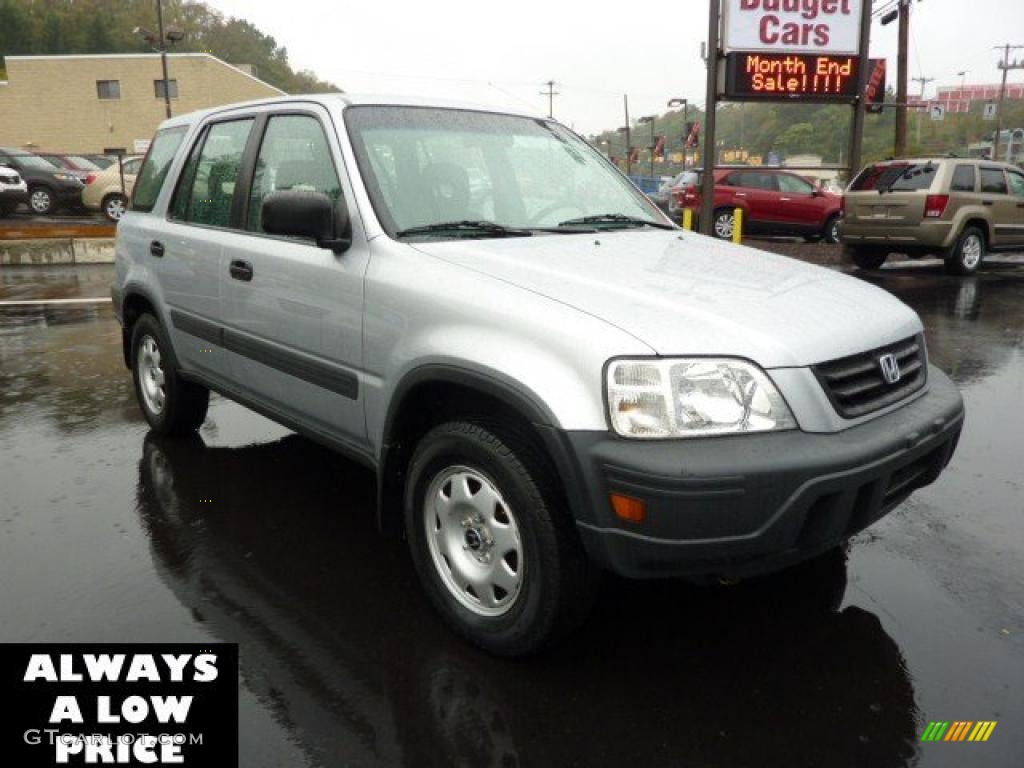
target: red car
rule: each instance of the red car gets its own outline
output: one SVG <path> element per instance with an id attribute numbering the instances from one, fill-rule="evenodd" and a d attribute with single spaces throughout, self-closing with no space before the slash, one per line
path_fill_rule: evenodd
<path id="1" fill-rule="evenodd" d="M 734 223 L 734 210 L 741 207 L 744 212 L 744 233 L 800 236 L 813 240 L 822 239 L 830 243 L 838 243 L 838 223 L 842 214 L 842 196 L 825 190 L 807 179 L 793 172 L 782 170 L 746 167 L 715 170 L 715 183 L 713 232 L 716 237 L 727 239 L 732 238 Z M 699 213 L 701 206 L 701 173 L 696 172 L 673 190 L 672 213 L 687 207 Z"/>

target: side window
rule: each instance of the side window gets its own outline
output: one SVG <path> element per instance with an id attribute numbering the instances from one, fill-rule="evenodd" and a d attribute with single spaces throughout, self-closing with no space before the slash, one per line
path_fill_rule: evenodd
<path id="1" fill-rule="evenodd" d="M 950 189 L 959 192 L 974 192 L 976 189 L 976 175 L 975 166 L 971 165 L 961 164 L 955 167 Z"/>
<path id="2" fill-rule="evenodd" d="M 745 174 L 738 173 L 734 173 L 725 177 L 722 182 L 722 186 L 741 187 L 747 186 L 744 178 Z"/>
<path id="3" fill-rule="evenodd" d="M 133 159 L 123 162 L 123 170 L 125 174 L 132 175 L 137 174 L 142 161 L 138 159 Z"/>
<path id="4" fill-rule="evenodd" d="M 981 189 L 983 193 L 1007 195 L 1008 191 L 1006 177 L 1002 169 L 998 168 L 981 168 Z"/>
<path id="5" fill-rule="evenodd" d="M 144 160 L 133 193 L 132 210 L 146 212 L 151 211 L 165 179 L 171 164 L 183 139 L 187 129 L 183 126 L 176 128 L 166 129 L 157 133 L 153 140 Z"/>
<path id="6" fill-rule="evenodd" d="M 173 207 L 172 217 L 183 221 L 209 226 L 230 227 L 233 201 L 240 170 L 242 155 L 254 122 L 252 118 L 228 122 L 215 123 L 208 128 L 202 141 L 195 146 L 180 180 Z"/>
<path id="7" fill-rule="evenodd" d="M 281 115 L 270 118 L 259 152 L 248 207 L 248 230 L 262 232 L 261 217 L 263 200 L 275 191 L 298 190 L 321 192 L 336 202 L 341 196 L 341 187 L 327 139 L 319 120 L 309 115 Z"/>
<path id="8" fill-rule="evenodd" d="M 809 195 L 814 191 L 813 185 L 801 178 L 787 174 L 779 174 L 777 177 L 780 191 L 786 193 Z"/>
<path id="9" fill-rule="evenodd" d="M 1016 197 L 1024 198 L 1024 173 L 1010 169 L 1007 173 L 1009 181 L 1010 191 L 1011 194 Z"/>

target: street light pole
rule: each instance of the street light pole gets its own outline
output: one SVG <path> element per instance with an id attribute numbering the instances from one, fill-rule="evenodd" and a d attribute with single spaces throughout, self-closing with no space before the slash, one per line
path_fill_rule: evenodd
<path id="1" fill-rule="evenodd" d="M 994 50 L 1004 50 L 1004 59 L 999 62 L 999 67 L 1002 71 L 1002 79 L 998 102 L 996 117 L 996 127 L 993 144 L 992 160 L 998 161 L 1002 128 L 1002 115 L 1005 99 L 1008 72 L 1012 69 L 1024 69 L 1024 63 L 1018 61 L 1010 62 L 1010 51 L 1019 50 L 1024 46 L 1007 44 L 1003 46 L 997 46 Z M 1010 162 L 1012 154 L 1012 135 L 1007 146 L 1007 162 Z"/>
<path id="2" fill-rule="evenodd" d="M 162 0 L 156 0 L 159 44 L 159 50 L 161 58 L 165 107 L 166 117 L 171 119 L 172 115 L 171 101 L 170 98 L 166 41 L 164 31 L 162 7 Z"/>
<path id="3" fill-rule="evenodd" d="M 709 20 L 705 62 L 707 67 L 704 132 L 703 175 L 701 192 L 702 196 L 700 223 L 700 229 L 703 234 L 710 236 L 713 232 L 712 220 L 713 214 L 716 128 L 717 80 L 719 57 L 720 13 L 721 9 L 719 0 L 709 0 Z"/>

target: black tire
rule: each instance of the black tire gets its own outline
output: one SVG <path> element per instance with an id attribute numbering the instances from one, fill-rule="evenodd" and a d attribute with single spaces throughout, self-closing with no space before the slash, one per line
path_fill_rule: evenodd
<path id="1" fill-rule="evenodd" d="M 735 223 L 735 209 L 723 208 L 715 211 L 712 223 L 712 233 L 715 238 L 719 239 L 728 240 L 732 240 Z"/>
<path id="2" fill-rule="evenodd" d="M 123 194 L 115 192 L 105 196 L 101 204 L 101 210 L 106 219 L 115 223 L 120 220 L 127 208 L 127 198 Z"/>
<path id="3" fill-rule="evenodd" d="M 822 234 L 822 239 L 829 244 L 838 244 L 840 241 L 838 228 L 841 218 L 837 213 L 826 221 Z"/>
<path id="4" fill-rule="evenodd" d="M 859 269 L 868 270 L 875 270 L 880 268 L 885 262 L 888 256 L 887 252 L 874 249 L 848 247 L 845 252 L 848 260 L 855 264 Z"/>
<path id="5" fill-rule="evenodd" d="M 204 421 L 208 409 L 209 391 L 200 385 L 185 380 L 178 374 L 177 365 L 171 346 L 161 325 L 152 315 L 144 314 L 136 322 L 132 330 L 131 349 L 131 365 L 136 396 L 145 418 L 155 432 L 165 435 L 186 435 L 194 433 Z M 145 360 L 154 358 L 150 355 L 143 357 L 143 348 L 152 340 L 158 355 L 155 363 L 163 378 L 162 389 L 156 382 L 151 365 Z M 155 389 L 159 391 L 159 395 L 152 394 Z"/>
<path id="6" fill-rule="evenodd" d="M 596 591 L 596 570 L 586 557 L 548 461 L 530 440 L 506 426 L 475 421 L 452 421 L 434 427 L 418 443 L 410 463 L 405 494 L 405 528 L 412 559 L 428 597 L 453 630 L 481 648 L 498 655 L 518 656 L 534 652 L 564 636 L 588 616 Z M 521 582 L 502 615 L 482 615 L 463 604 L 479 598 L 468 588 L 457 598 L 454 578 L 455 568 L 447 556 L 432 554 L 428 527 L 436 520 L 440 532 L 442 511 L 434 511 L 429 517 L 425 506 L 429 489 L 436 488 L 443 501 L 446 491 L 451 498 L 453 480 L 443 484 L 449 473 L 465 470 L 478 475 L 500 494 L 501 503 L 493 504 L 492 525 L 500 514 L 519 529 L 515 540 L 523 553 L 515 561 Z M 469 524 L 475 530 L 477 522 L 454 521 L 451 514 L 447 517 L 461 545 L 463 528 L 467 545 L 471 545 Z M 462 546 L 467 555 L 450 552 L 452 558 L 479 555 Z M 449 565 L 443 576 L 441 557 Z M 453 513 L 464 514 L 460 508 L 450 507 Z M 506 556 L 496 549 L 500 563 Z M 475 496 L 467 496 L 467 506 Z M 484 541 L 489 538 L 484 526 Z"/>
<path id="7" fill-rule="evenodd" d="M 970 226 L 965 228 L 947 254 L 944 261 L 946 272 L 953 275 L 966 276 L 974 274 L 980 266 L 986 254 L 986 235 L 982 230 L 976 227 Z"/>
<path id="8" fill-rule="evenodd" d="M 52 190 L 45 186 L 37 185 L 29 188 L 29 199 L 28 206 L 30 211 L 36 215 L 50 215 L 56 210 L 56 199 Z"/>

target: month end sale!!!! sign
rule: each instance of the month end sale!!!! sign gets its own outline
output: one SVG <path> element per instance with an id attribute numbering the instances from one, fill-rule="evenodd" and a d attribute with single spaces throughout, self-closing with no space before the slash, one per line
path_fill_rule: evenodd
<path id="1" fill-rule="evenodd" d="M 856 55 L 859 51 L 862 4 L 865 0 L 723 0 L 723 50 L 727 53 L 735 51 L 818 54 L 837 54 Z"/>

